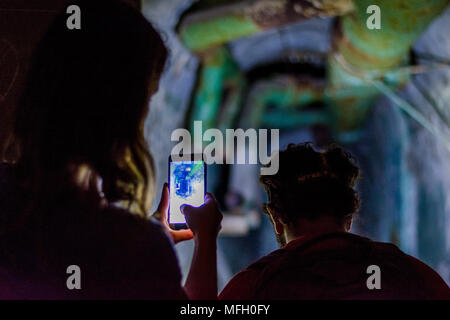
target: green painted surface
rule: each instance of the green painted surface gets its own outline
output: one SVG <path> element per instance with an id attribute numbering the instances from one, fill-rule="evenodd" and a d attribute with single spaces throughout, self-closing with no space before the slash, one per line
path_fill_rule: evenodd
<path id="1" fill-rule="evenodd" d="M 203 121 L 203 129 L 205 130 L 219 126 L 219 118 L 222 107 L 224 103 L 228 103 L 228 118 L 232 118 L 236 115 L 241 96 L 240 90 L 242 90 L 244 84 L 240 70 L 225 47 L 219 47 L 208 53 L 208 56 L 204 57 L 202 65 L 199 72 L 200 79 L 194 96 L 193 107 L 190 119 L 191 126 L 195 120 Z M 225 94 L 225 88 L 229 88 L 231 99 L 226 99 Z"/>
<path id="2" fill-rule="evenodd" d="M 291 87 L 279 88 L 275 88 L 267 90 L 261 92 L 261 99 L 267 104 L 271 105 L 275 105 L 281 109 L 292 108 L 305 105 L 321 99 L 322 98 L 322 94 L 319 90 L 315 90 L 310 88 L 297 88 L 293 86 Z"/>
<path id="3" fill-rule="evenodd" d="M 265 123 L 275 127 L 278 120 L 280 127 L 291 121 L 299 125 L 312 123 L 316 119 L 320 122 L 322 118 L 309 115 L 301 119 L 301 112 L 289 119 L 292 109 L 298 109 L 313 102 L 322 101 L 327 105 L 328 116 L 327 120 L 337 137 L 356 136 L 350 132 L 358 132 L 363 124 L 374 101 L 379 95 L 379 91 L 363 78 L 375 75 L 393 90 L 408 81 L 407 73 L 396 72 L 396 68 L 409 64 L 409 49 L 434 18 L 442 12 L 448 4 L 447 0 L 420 1 L 416 0 L 354 0 L 355 10 L 341 17 L 341 34 L 334 34 L 335 51 L 330 54 L 328 62 L 328 86 L 323 92 L 319 89 L 303 85 L 290 84 L 278 85 L 274 83 L 263 89 L 258 91 L 258 96 L 251 101 L 252 109 L 246 122 L 252 127 L 259 127 Z M 199 74 L 200 79 L 195 93 L 190 121 L 202 119 L 204 130 L 215 126 L 222 129 L 234 127 L 247 89 L 246 81 L 230 54 L 224 46 L 218 46 L 234 39 L 253 34 L 261 30 L 244 11 L 230 10 L 222 14 L 206 15 L 197 21 L 193 20 L 179 30 L 183 43 L 192 50 L 198 52 L 202 62 Z M 367 28 L 366 21 L 370 15 L 366 11 L 370 5 L 378 5 L 381 10 L 381 30 L 371 30 Z M 285 118 L 276 113 L 271 113 L 271 120 L 265 114 L 270 106 L 287 113 Z"/>
<path id="4" fill-rule="evenodd" d="M 448 0 L 433 0 L 429 1 L 409 0 L 393 0 L 389 1 L 377 0 L 354 0 L 355 10 L 341 18 L 342 35 L 335 38 L 335 48 L 339 61 L 333 53 L 328 60 L 328 78 L 329 82 L 328 99 L 331 112 L 335 118 L 334 129 L 338 132 L 356 130 L 362 125 L 374 100 L 378 95 L 377 90 L 368 82 L 363 79 L 369 77 L 376 72 L 379 77 L 392 87 L 399 86 L 407 82 L 409 77 L 405 74 L 390 72 L 396 68 L 409 64 L 409 51 L 414 43 L 432 21 L 448 6 Z M 366 21 L 370 15 L 366 11 L 369 5 L 378 5 L 381 10 L 381 29 L 367 29 Z"/>
<path id="5" fill-rule="evenodd" d="M 252 95 L 250 102 L 252 109 L 249 115 L 249 119 L 246 119 L 249 127 L 257 128 L 265 124 L 269 125 L 274 128 L 276 127 L 276 121 L 281 120 L 280 125 L 285 127 L 283 118 L 276 113 L 274 113 L 275 120 L 267 120 L 272 116 L 265 116 L 269 107 L 274 107 L 281 112 L 286 112 L 285 118 L 288 118 L 291 114 L 292 110 L 299 110 L 303 107 L 309 104 L 323 99 L 323 89 L 318 87 L 316 88 L 309 86 L 303 86 L 292 83 L 285 83 L 281 84 L 274 80 L 274 82 L 266 83 L 263 87 L 258 89 L 257 92 Z M 303 120 L 297 123 L 302 127 Z M 301 113 L 297 111 L 296 115 Z"/>
<path id="6" fill-rule="evenodd" d="M 448 4 L 448 0 L 392 0 L 388 1 L 382 0 L 360 0 L 354 1 L 355 11 L 346 15 L 342 19 L 342 28 L 345 38 L 349 41 L 349 45 L 344 45 L 340 47 L 344 56 L 351 59 L 351 63 L 363 69 L 388 69 L 399 65 L 408 61 L 406 57 L 411 46 L 434 18 L 443 11 Z M 381 29 L 377 29 L 371 30 L 367 28 L 366 22 L 370 14 L 366 13 L 367 8 L 371 5 L 378 5 L 381 10 Z"/>
<path id="7" fill-rule="evenodd" d="M 248 36 L 253 34 L 261 30 L 252 20 L 251 18 L 241 15 L 232 15 L 213 18 L 192 23 L 181 29 L 180 35 L 183 43 L 189 49 L 195 51 L 201 51 L 228 42 L 237 38 Z"/>
<path id="8" fill-rule="evenodd" d="M 329 114 L 325 110 L 321 111 L 297 111 L 293 110 L 285 111 L 277 110 L 273 111 L 267 112 L 263 115 L 261 123 L 264 128 L 289 129 L 297 129 L 299 128 L 317 124 L 329 125 Z"/>

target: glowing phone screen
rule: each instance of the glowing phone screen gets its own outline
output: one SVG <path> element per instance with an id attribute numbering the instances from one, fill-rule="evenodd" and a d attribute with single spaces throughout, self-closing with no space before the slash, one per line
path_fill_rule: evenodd
<path id="1" fill-rule="evenodd" d="M 205 166 L 203 161 L 182 161 L 178 162 L 170 162 L 170 193 L 169 216 L 169 224 L 185 224 L 186 222 L 184 215 L 180 212 L 180 206 L 183 204 L 187 204 L 196 207 L 200 206 L 204 203 L 205 189 Z"/>

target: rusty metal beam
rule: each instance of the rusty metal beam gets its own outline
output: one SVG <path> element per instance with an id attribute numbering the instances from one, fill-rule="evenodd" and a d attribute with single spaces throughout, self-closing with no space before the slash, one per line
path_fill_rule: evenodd
<path id="1" fill-rule="evenodd" d="M 200 52 L 242 37 L 249 36 L 258 32 L 283 26 L 287 24 L 297 22 L 315 17 L 324 17 L 341 15 L 352 10 L 352 0 L 263 0 L 241 1 L 229 1 L 225 6 L 223 1 L 202 0 L 203 6 L 198 5 L 183 15 L 177 29 L 182 41 L 187 48 L 195 52 Z"/>

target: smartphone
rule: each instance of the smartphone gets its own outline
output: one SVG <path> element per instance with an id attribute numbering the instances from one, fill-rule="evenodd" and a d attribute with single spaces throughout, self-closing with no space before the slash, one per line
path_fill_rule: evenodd
<path id="1" fill-rule="evenodd" d="M 171 228 L 176 230 L 188 228 L 185 218 L 180 209 L 181 205 L 186 204 L 194 207 L 198 207 L 204 204 L 204 200 L 206 193 L 206 164 L 201 155 L 195 155 L 193 154 L 182 158 L 191 160 L 175 161 L 169 156 L 169 203 L 168 222 Z"/>

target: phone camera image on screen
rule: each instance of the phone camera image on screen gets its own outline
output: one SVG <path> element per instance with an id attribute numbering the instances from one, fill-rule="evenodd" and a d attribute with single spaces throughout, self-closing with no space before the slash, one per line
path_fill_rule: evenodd
<path id="1" fill-rule="evenodd" d="M 169 224 L 186 224 L 185 218 L 180 209 L 181 205 L 186 204 L 195 207 L 199 207 L 204 203 L 205 189 L 205 165 L 204 161 L 182 161 L 178 162 L 170 162 L 170 194 L 169 217 Z"/>

